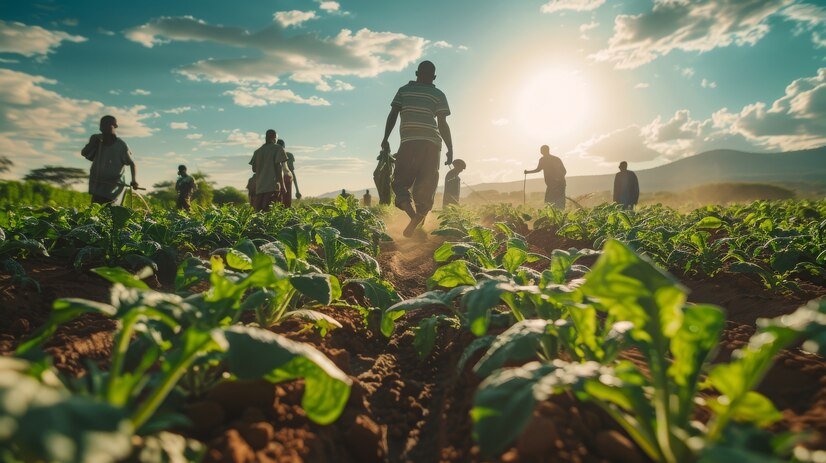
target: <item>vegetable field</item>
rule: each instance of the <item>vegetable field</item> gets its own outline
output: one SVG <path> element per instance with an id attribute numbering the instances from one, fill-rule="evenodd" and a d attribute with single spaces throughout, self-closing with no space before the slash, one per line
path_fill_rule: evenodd
<path id="1" fill-rule="evenodd" d="M 80 208 L 7 208 L 0 213 L 0 455 L 1 461 L 196 461 L 463 462 L 467 461 L 618 462 L 826 462 L 826 201 L 758 202 L 746 205 L 710 206 L 684 214 L 658 205 L 630 211 L 611 206 L 566 211 L 525 209 L 502 205 L 442 210 L 418 237 L 402 240 L 392 210 L 359 208 L 353 198 L 256 214 L 246 207 L 215 207 L 190 214 L 99 205 Z"/>

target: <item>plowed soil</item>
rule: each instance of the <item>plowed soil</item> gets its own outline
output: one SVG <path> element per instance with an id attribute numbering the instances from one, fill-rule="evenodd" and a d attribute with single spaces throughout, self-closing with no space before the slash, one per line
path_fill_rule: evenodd
<path id="1" fill-rule="evenodd" d="M 180 432 L 204 441 L 208 447 L 206 462 L 241 462 L 268 461 L 289 462 L 483 462 L 471 436 L 472 423 L 469 413 L 479 380 L 469 368 L 480 355 L 470 361 L 464 371 L 457 371 L 457 361 L 473 336 L 452 327 L 442 325 L 433 355 L 421 361 L 412 346 L 414 326 L 437 310 L 422 310 L 400 318 L 394 335 L 389 339 L 380 334 L 376 317 L 365 320 L 356 310 L 327 308 L 322 310 L 343 325 L 322 337 L 296 320 L 283 323 L 272 329 L 295 340 L 310 343 L 330 357 L 353 381 L 352 393 L 342 417 L 330 426 L 320 426 L 309 421 L 300 406 L 303 384 L 300 380 L 275 386 L 263 381 L 223 383 L 185 408 L 194 426 Z M 541 405 L 515 445 L 493 461 L 510 462 L 645 462 L 645 456 L 611 420 L 595 407 L 563 394 Z M 0 352 L 8 354 L 47 317 L 55 297 L 81 297 L 103 301 L 108 300 L 108 284 L 96 276 L 55 265 L 50 260 L 25 262 L 28 274 L 41 283 L 42 291 L 20 290 L 0 276 Z M 690 301 L 715 303 L 727 308 L 729 318 L 718 360 L 725 360 L 752 335 L 756 318 L 788 314 L 807 300 L 826 295 L 824 287 L 807 287 L 804 293 L 788 296 L 765 291 L 758 283 L 747 278 L 727 275 L 711 279 L 681 278 L 690 291 Z M 793 348 L 780 354 L 777 363 L 760 388 L 783 412 L 784 419 L 775 429 L 810 430 L 819 434 L 808 446 L 826 449 L 826 361 Z M 400 238 L 399 227 L 390 226 L 396 241 L 385 245 L 378 259 L 385 274 L 403 298 L 411 297 L 426 291 L 426 280 L 436 267 L 431 255 L 442 240 L 425 233 L 411 239 Z M 60 329 L 47 346 L 60 370 L 82 375 L 86 360 L 105 366 L 110 355 L 113 321 L 87 315 Z M 546 252 L 556 247 L 590 247 L 588 243 L 559 240 L 555 236 L 535 232 L 528 235 L 533 249 Z"/>

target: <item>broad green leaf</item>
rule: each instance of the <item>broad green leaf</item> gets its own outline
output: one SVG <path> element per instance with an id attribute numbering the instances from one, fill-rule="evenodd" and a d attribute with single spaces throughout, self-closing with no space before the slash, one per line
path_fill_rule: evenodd
<path id="1" fill-rule="evenodd" d="M 745 423 L 752 423 L 757 426 L 762 428 L 770 425 L 782 419 L 782 414 L 776 409 L 771 400 L 759 393 L 754 391 L 749 391 L 740 398 L 733 407 L 724 400 L 717 398 L 708 401 L 708 406 L 714 411 L 719 414 L 728 413 L 734 421 Z M 726 409 L 730 407 L 730 411 Z"/>
<path id="2" fill-rule="evenodd" d="M 500 296 L 506 292 L 512 292 L 517 289 L 509 283 L 498 280 L 484 280 L 467 291 L 462 298 L 462 307 L 465 309 L 470 325 L 471 332 L 477 336 L 485 335 L 489 325 L 491 313 L 491 309 L 495 307 L 501 303 Z"/>
<path id="3" fill-rule="evenodd" d="M 91 270 L 112 283 L 120 283 L 127 287 L 149 290 L 149 286 L 137 275 L 133 275 L 133 274 L 120 267 L 100 267 Z M 144 278 L 148 277 L 150 275 L 146 275 Z"/>
<path id="4" fill-rule="evenodd" d="M 454 256 L 453 247 L 453 243 L 449 242 L 443 242 L 434 252 L 434 260 L 437 262 L 445 262 Z"/>
<path id="5" fill-rule="evenodd" d="M 328 305 L 332 302 L 333 291 L 329 275 L 316 273 L 309 273 L 302 275 L 295 275 L 290 278 L 290 282 L 299 292 L 323 305 Z"/>
<path id="6" fill-rule="evenodd" d="M 502 265 L 507 272 L 513 273 L 527 260 L 528 254 L 525 250 L 515 247 L 509 247 L 502 257 Z"/>
<path id="7" fill-rule="evenodd" d="M 696 223 L 695 227 L 701 229 L 715 229 L 719 228 L 724 224 L 720 218 L 712 216 L 706 216 Z"/>
<path id="8" fill-rule="evenodd" d="M 112 317 L 117 313 L 117 309 L 111 305 L 83 299 L 71 298 L 58 299 L 54 302 L 52 312 L 48 321 L 35 331 L 31 337 L 20 345 L 16 351 L 16 355 L 21 355 L 29 351 L 54 333 L 59 326 L 72 320 L 85 313 L 98 313 L 107 317 Z"/>
<path id="9" fill-rule="evenodd" d="M 476 280 L 468 269 L 466 261 L 458 260 L 437 268 L 433 275 L 428 280 L 428 288 L 438 287 L 451 288 L 461 285 L 476 285 Z"/>
<path id="10" fill-rule="evenodd" d="M 415 336 L 413 341 L 413 345 L 420 359 L 423 359 L 429 356 L 434 347 L 438 328 L 441 318 L 440 316 L 432 316 L 421 320 L 418 326 L 414 328 Z"/>
<path id="11" fill-rule="evenodd" d="M 308 344 L 296 342 L 266 330 L 239 326 L 234 326 L 223 331 L 228 344 L 227 357 L 230 371 L 240 379 L 249 379 L 264 378 L 275 383 L 304 377 L 305 385 L 302 406 L 310 419 L 319 424 L 326 425 L 335 421 L 342 412 L 350 393 L 351 379 L 323 354 Z"/>
<path id="12" fill-rule="evenodd" d="M 496 337 L 492 335 L 486 335 L 474 339 L 464 350 L 457 364 L 457 374 L 461 375 L 464 370 L 466 364 L 474 354 L 483 349 L 487 349 L 494 341 Z"/>
<path id="13" fill-rule="evenodd" d="M 247 271 L 252 269 L 252 258 L 246 254 L 236 249 L 230 249 L 227 253 L 226 257 L 227 265 L 230 267 L 238 270 Z"/>
<path id="14" fill-rule="evenodd" d="M 111 205 L 109 208 L 112 217 L 113 227 L 117 230 L 123 229 L 128 221 L 132 216 L 133 212 L 131 209 L 121 206 Z"/>
<path id="15" fill-rule="evenodd" d="M 542 337 L 549 333 L 548 328 L 553 322 L 543 320 L 529 319 L 518 322 L 496 337 L 486 353 L 474 367 L 474 372 L 481 377 L 485 377 L 489 375 L 495 370 L 500 368 L 510 361 L 522 361 L 535 359 L 539 348 Z"/>
<path id="16" fill-rule="evenodd" d="M 210 270 L 202 259 L 194 257 L 189 257 L 180 264 L 177 270 L 175 280 L 175 287 L 176 291 L 181 291 L 190 287 L 199 282 L 209 280 Z"/>
<path id="17" fill-rule="evenodd" d="M 330 331 L 337 328 L 341 328 L 342 325 L 335 319 L 327 315 L 317 311 L 308 309 L 299 309 L 287 313 L 286 317 L 293 317 L 302 319 L 311 323 L 318 329 L 323 338 Z"/>

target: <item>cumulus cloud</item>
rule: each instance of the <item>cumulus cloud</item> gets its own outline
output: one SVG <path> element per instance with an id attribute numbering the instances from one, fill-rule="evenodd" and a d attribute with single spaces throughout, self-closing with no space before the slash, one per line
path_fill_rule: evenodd
<path id="1" fill-rule="evenodd" d="M 188 130 L 190 127 L 188 122 L 171 122 L 170 124 L 170 128 L 176 130 Z"/>
<path id="2" fill-rule="evenodd" d="M 615 67 L 625 69 L 635 68 L 677 50 L 699 52 L 706 52 L 719 47 L 753 45 L 769 32 L 768 19 L 795 0 L 697 0 L 693 1 L 671 0 L 655 0 L 651 11 L 635 15 L 620 15 L 615 18 L 614 32 L 606 48 L 592 55 L 594 60 L 614 63 Z"/>
<path id="3" fill-rule="evenodd" d="M 256 56 L 202 60 L 182 67 L 177 71 L 189 79 L 243 85 L 274 85 L 285 76 L 296 82 L 316 84 L 319 88 L 336 88 L 327 81 L 345 76 L 372 77 L 385 72 L 400 71 L 421 57 L 428 42 L 424 38 L 398 33 L 373 31 L 365 28 L 355 31 L 343 29 L 334 37 L 325 37 L 315 33 L 302 33 L 288 34 L 283 25 L 275 21 L 263 30 L 251 31 L 241 28 L 210 24 L 190 16 L 178 17 L 163 17 L 126 31 L 126 38 L 151 48 L 173 41 L 192 42 L 208 42 L 257 52 Z"/>
<path id="4" fill-rule="evenodd" d="M 606 0 L 551 0 L 542 5 L 540 9 L 542 13 L 549 14 L 561 11 L 592 11 L 598 8 L 604 4 Z"/>
<path id="5" fill-rule="evenodd" d="M 694 76 L 696 72 L 694 68 L 690 67 L 686 67 L 682 68 L 683 67 L 676 66 L 676 68 L 680 73 L 683 77 L 690 78 Z"/>
<path id="6" fill-rule="evenodd" d="M 286 11 L 276 12 L 274 15 L 274 19 L 284 27 L 296 26 L 313 19 L 317 18 L 315 11 L 308 11 L 292 10 L 290 11 Z"/>
<path id="7" fill-rule="evenodd" d="M 0 53 L 12 53 L 30 57 L 36 56 L 44 57 L 55 50 L 64 41 L 77 43 L 86 42 L 87 38 L 77 35 L 73 35 L 60 31 L 51 31 L 38 26 L 32 26 L 17 22 L 11 22 L 0 19 Z"/>
<path id="8" fill-rule="evenodd" d="M 203 138 L 203 134 L 197 133 L 186 134 L 185 138 L 192 140 L 196 140 L 201 139 Z"/>
<path id="9" fill-rule="evenodd" d="M 160 111 L 168 114 L 181 114 L 188 111 L 192 110 L 192 106 L 183 106 L 179 107 L 176 107 L 164 110 Z"/>
<path id="10" fill-rule="evenodd" d="M 706 88 L 714 89 L 717 87 L 717 83 L 715 81 L 711 81 L 705 78 L 703 78 L 701 82 L 701 87 Z"/>
<path id="11" fill-rule="evenodd" d="M 437 41 L 433 43 L 432 44 L 433 47 L 438 48 L 451 48 L 454 46 L 447 42 L 448 41 L 440 40 L 442 41 Z"/>
<path id="12" fill-rule="evenodd" d="M 144 89 L 137 88 L 131 92 L 130 91 L 131 95 L 144 96 L 150 95 L 151 93 L 152 92 Z"/>
<path id="13" fill-rule="evenodd" d="M 324 11 L 330 13 L 336 13 L 341 11 L 340 3 L 336 1 L 319 1 L 319 8 Z"/>
<path id="14" fill-rule="evenodd" d="M 98 119 L 105 114 L 111 114 L 117 117 L 119 125 L 118 133 L 126 138 L 150 136 L 154 130 L 146 125 L 147 120 L 156 117 L 155 113 L 147 112 L 145 106 L 113 107 L 98 101 L 66 97 L 46 87 L 57 84 L 55 80 L 44 77 L 6 69 L 0 69 L 0 151 L 14 158 L 16 163 L 15 169 L 28 169 L 49 162 L 60 161 L 59 154 L 70 156 L 76 154 L 85 141 L 83 137 L 97 130 Z M 13 174 L 21 173 L 15 170 Z"/>
<path id="15" fill-rule="evenodd" d="M 244 107 L 254 107 L 278 104 L 283 103 L 306 104 L 312 106 L 328 106 L 331 104 L 326 100 L 316 96 L 312 96 L 308 98 L 302 97 L 296 94 L 290 89 L 272 88 L 264 86 L 240 86 L 235 89 L 227 91 L 224 93 L 233 97 L 233 101 L 238 105 Z"/>

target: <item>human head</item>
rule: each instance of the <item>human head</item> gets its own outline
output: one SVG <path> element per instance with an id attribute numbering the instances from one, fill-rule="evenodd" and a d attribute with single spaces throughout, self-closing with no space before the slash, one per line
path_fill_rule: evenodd
<path id="1" fill-rule="evenodd" d="M 178 174 L 181 175 L 185 175 L 187 172 L 187 167 L 184 165 L 179 165 L 178 168 Z"/>
<path id="2" fill-rule="evenodd" d="M 104 115 L 100 120 L 99 126 L 101 133 L 106 134 L 115 134 L 115 130 L 118 126 L 117 121 L 115 117 L 110 115 Z"/>
<path id="3" fill-rule="evenodd" d="M 365 194 L 368 195 L 369 195 L 369 189 L 367 190 L 365 190 Z"/>
<path id="4" fill-rule="evenodd" d="M 345 189 L 342 189 L 341 192 L 343 194 L 347 193 L 346 192 Z"/>
<path id="5" fill-rule="evenodd" d="M 549 147 L 548 145 L 542 145 L 540 149 L 541 154 L 544 155 L 548 155 L 550 154 Z"/>
<path id="6" fill-rule="evenodd" d="M 271 143 L 275 142 L 277 138 L 277 134 L 275 130 L 271 129 L 268 129 L 265 134 L 265 141 L 269 143 Z"/>
<path id="7" fill-rule="evenodd" d="M 462 171 L 466 169 L 466 164 L 463 160 L 459 159 L 455 159 L 452 164 L 455 170 Z"/>
<path id="8" fill-rule="evenodd" d="M 619 169 L 622 171 L 628 170 L 627 169 L 627 163 L 626 161 L 622 161 L 619 165 Z"/>
<path id="9" fill-rule="evenodd" d="M 283 148 L 285 148 L 285 141 L 282 139 L 278 139 L 276 143 L 282 147 Z"/>
<path id="10" fill-rule="evenodd" d="M 436 71 L 435 66 L 431 61 L 426 60 L 421 62 L 418 66 L 416 73 L 417 81 L 424 83 L 431 83 L 435 80 L 436 76 L 435 71 Z"/>

